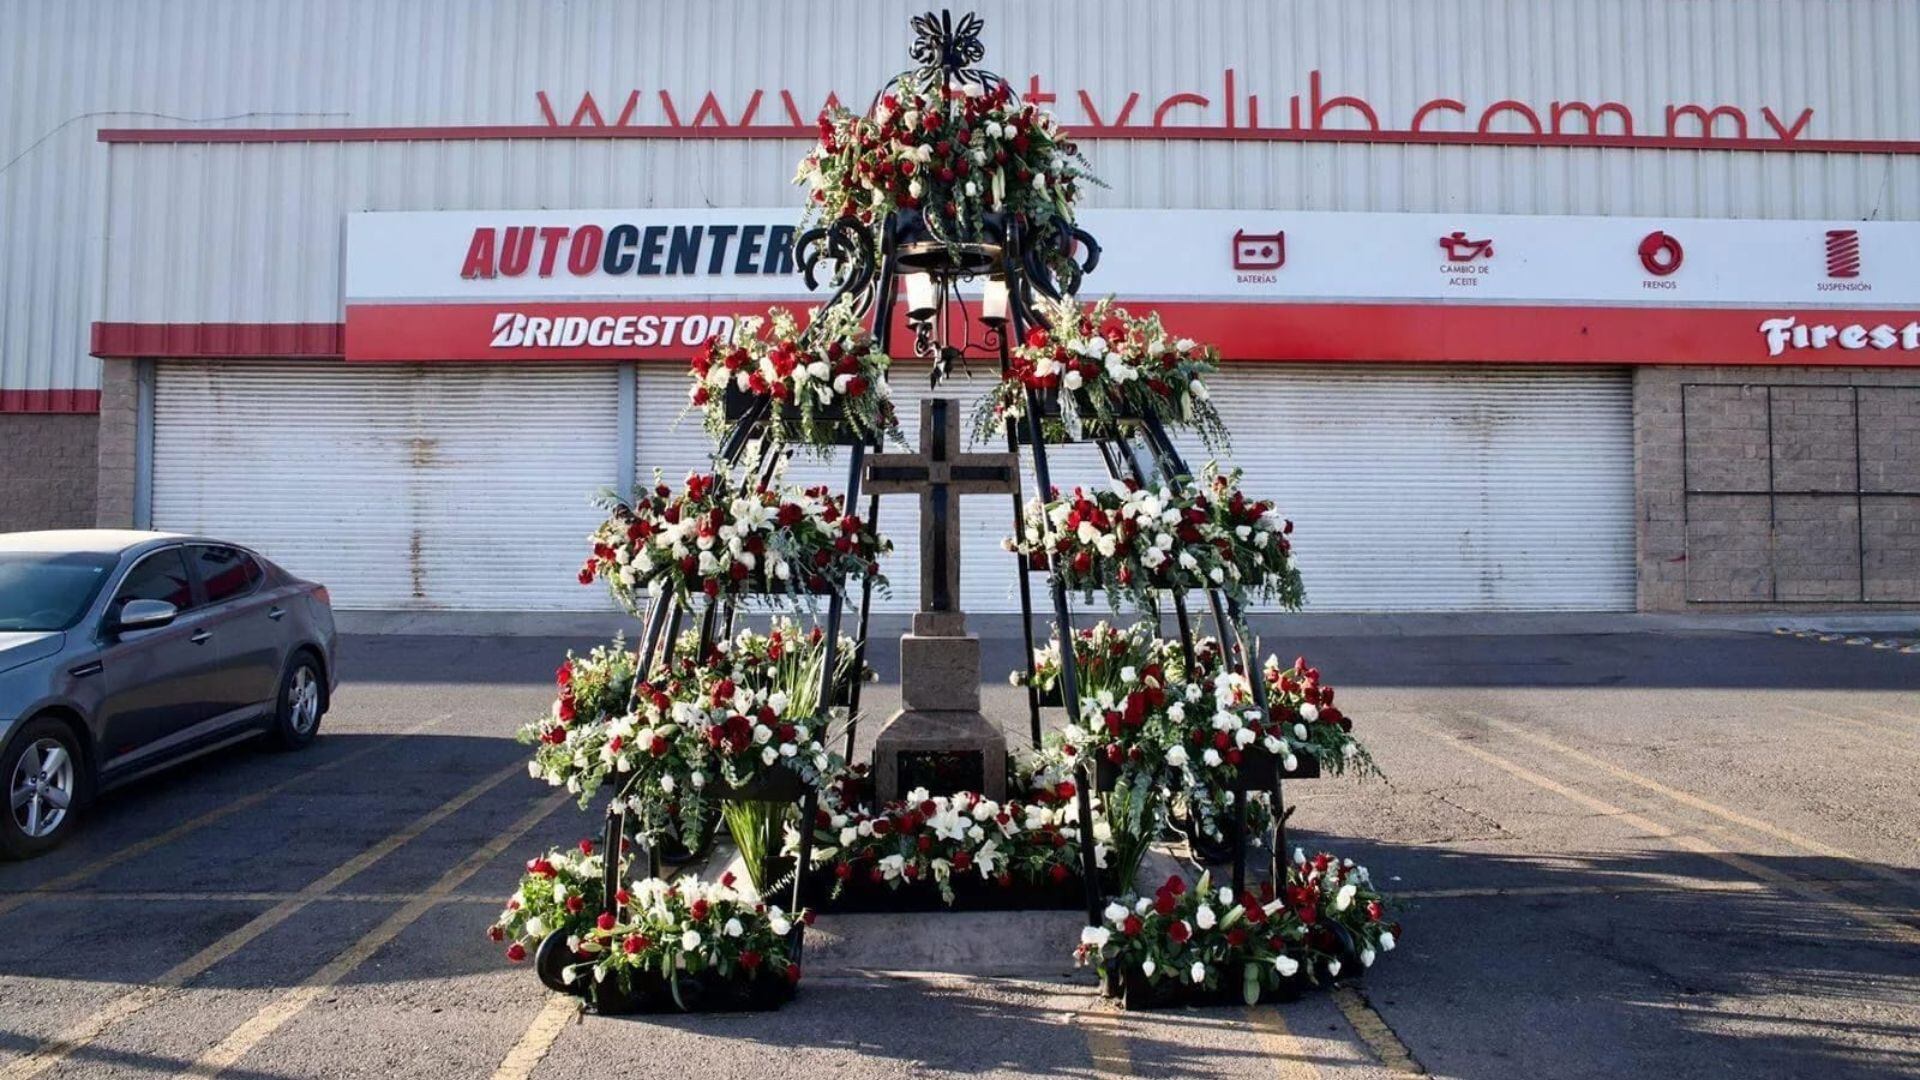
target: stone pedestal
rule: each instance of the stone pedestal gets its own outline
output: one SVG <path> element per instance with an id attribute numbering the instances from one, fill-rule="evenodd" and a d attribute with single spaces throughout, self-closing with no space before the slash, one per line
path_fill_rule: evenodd
<path id="1" fill-rule="evenodd" d="M 965 616 L 942 612 L 930 618 L 924 613 L 915 617 L 915 632 L 901 638 L 901 682 L 904 708 L 888 720 L 877 735 L 874 756 L 875 795 L 882 803 L 896 801 L 914 787 L 926 787 L 934 794 L 949 794 L 961 790 L 977 790 L 995 801 L 1004 801 L 1007 749 L 1004 733 L 980 712 L 980 645 L 977 636 L 964 633 L 934 636 L 921 631 L 960 629 Z"/>

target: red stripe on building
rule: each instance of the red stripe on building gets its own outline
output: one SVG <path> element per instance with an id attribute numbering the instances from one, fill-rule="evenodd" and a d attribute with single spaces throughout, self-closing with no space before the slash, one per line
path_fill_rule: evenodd
<path id="1" fill-rule="evenodd" d="M 104 358 L 294 358 L 337 359 L 343 355 L 343 326 L 338 323 L 151 323 L 95 322 L 92 327 L 92 354 Z"/>
<path id="2" fill-rule="evenodd" d="M 100 391 L 91 389 L 0 389 L 0 413 L 73 414 L 98 414 L 100 407 Z"/>
<path id="3" fill-rule="evenodd" d="M 1787 315 L 1808 326 L 1903 329 L 1920 318 L 1917 311 L 1768 308 L 1709 308 L 1358 303 L 1131 302 L 1136 309 L 1157 309 L 1172 332 L 1217 345 L 1228 360 L 1251 362 L 1377 362 L 1739 365 L 1768 364 L 1920 367 L 1920 349 L 1895 346 L 1849 348 L 1832 339 L 1823 347 L 1771 350 L 1760 323 Z M 506 303 L 480 305 L 386 304 L 350 305 L 345 324 L 95 324 L 95 354 L 110 357 L 197 358 L 318 358 L 370 362 L 680 361 L 694 348 L 684 337 L 641 345 L 533 343 L 526 320 L 549 320 L 543 332 L 557 333 L 558 320 L 602 320 L 595 333 L 609 333 L 618 319 L 651 320 L 656 334 L 692 315 L 738 315 L 755 309 L 738 301 Z M 911 338 L 896 325 L 897 354 Z"/>
<path id="4" fill-rule="evenodd" d="M 1260 128 L 1197 126 L 1070 128 L 1075 140 L 1204 141 L 1737 151 L 1783 153 L 1920 154 L 1920 140 L 1785 138 L 1479 131 Z M 119 144 L 348 143 L 374 142 L 534 140 L 814 140 L 819 136 L 816 127 L 775 125 L 689 126 L 657 125 L 454 125 L 440 126 L 268 128 L 108 128 L 98 131 L 99 142 Z"/>

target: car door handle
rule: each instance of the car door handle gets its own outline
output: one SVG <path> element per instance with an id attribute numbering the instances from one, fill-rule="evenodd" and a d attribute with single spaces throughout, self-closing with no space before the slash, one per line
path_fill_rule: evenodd
<path id="1" fill-rule="evenodd" d="M 268 618 L 275 621 L 282 619 L 286 613 L 285 609 L 276 605 L 268 609 L 266 613 Z"/>
<path id="2" fill-rule="evenodd" d="M 194 632 L 189 639 L 193 644 L 203 644 L 213 636 L 209 630 L 203 628 Z"/>
<path id="3" fill-rule="evenodd" d="M 82 678 L 100 673 L 103 669 L 103 664 L 96 660 L 71 667 L 69 671 L 71 676 Z"/>

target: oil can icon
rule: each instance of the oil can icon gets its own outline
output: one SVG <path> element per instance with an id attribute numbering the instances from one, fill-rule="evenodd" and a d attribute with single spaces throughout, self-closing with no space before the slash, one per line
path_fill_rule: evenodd
<path id="1" fill-rule="evenodd" d="M 1285 261 L 1285 231 L 1277 231 L 1270 234 L 1249 233 L 1239 229 L 1233 236 L 1233 267 L 1237 270 L 1269 270 L 1281 268 Z"/>

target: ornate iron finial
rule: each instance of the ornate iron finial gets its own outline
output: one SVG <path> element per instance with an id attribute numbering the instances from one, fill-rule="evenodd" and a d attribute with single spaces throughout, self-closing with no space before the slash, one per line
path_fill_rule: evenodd
<path id="1" fill-rule="evenodd" d="M 911 57 L 921 65 L 918 74 L 924 80 L 938 84 L 972 82 L 985 86 L 996 79 L 990 74 L 973 67 L 983 59 L 985 50 L 979 36 L 984 23 L 976 13 L 965 14 L 956 26 L 949 11 L 943 10 L 937 14 L 928 12 L 910 20 L 916 36 L 910 51 Z"/>

